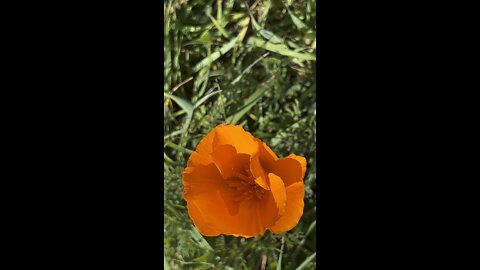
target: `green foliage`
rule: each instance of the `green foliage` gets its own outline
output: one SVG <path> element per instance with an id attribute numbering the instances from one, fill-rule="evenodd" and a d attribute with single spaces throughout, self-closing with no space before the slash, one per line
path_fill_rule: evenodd
<path id="1" fill-rule="evenodd" d="M 265 269 L 315 269 L 316 201 L 316 168 L 315 164 L 316 136 L 315 54 L 316 48 L 315 1 L 275 0 L 242 1 L 232 0 L 172 0 L 164 2 L 164 54 L 165 58 L 164 89 L 164 205 L 165 211 L 164 236 L 164 264 L 171 269 L 261 269 L 266 257 Z M 236 123 L 267 143 L 281 158 L 293 153 L 307 157 L 307 170 L 305 178 L 305 204 L 304 213 L 298 225 L 291 231 L 279 234 L 267 233 L 261 237 L 246 239 L 231 236 L 203 237 L 194 226 L 188 215 L 182 195 L 182 173 L 189 155 L 204 136 L 219 123 Z"/>

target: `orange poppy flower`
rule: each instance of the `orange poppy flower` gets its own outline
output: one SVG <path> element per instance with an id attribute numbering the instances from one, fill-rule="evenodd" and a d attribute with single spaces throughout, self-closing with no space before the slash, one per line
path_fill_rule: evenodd
<path id="1" fill-rule="evenodd" d="M 183 174 L 184 198 L 187 203 L 188 212 L 195 225 L 204 236 L 216 236 L 221 234 L 245 237 L 252 237 L 264 234 L 267 229 L 274 233 L 287 231 L 296 226 L 303 213 L 304 203 L 304 185 L 303 180 L 306 169 L 306 158 L 292 154 L 281 159 L 263 142 L 246 131 L 239 125 L 219 125 L 212 130 L 201 140 L 196 149 L 190 156 Z"/>

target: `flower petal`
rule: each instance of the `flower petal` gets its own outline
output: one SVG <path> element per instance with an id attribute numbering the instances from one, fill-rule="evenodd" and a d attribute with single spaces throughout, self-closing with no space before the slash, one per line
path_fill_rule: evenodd
<path id="1" fill-rule="evenodd" d="M 183 174 L 184 198 L 188 198 L 200 194 L 206 193 L 210 193 L 219 189 L 224 183 L 223 179 L 218 169 L 214 163 L 211 163 L 207 165 L 201 165 L 194 167 L 188 167 L 184 170 Z"/>
<path id="2" fill-rule="evenodd" d="M 195 150 L 190 156 L 187 163 L 187 167 L 194 167 L 200 165 L 207 165 L 213 162 L 213 161 L 210 156 L 206 155 L 204 155 L 198 154 Z"/>
<path id="3" fill-rule="evenodd" d="M 221 201 L 217 202 L 226 206 L 230 215 L 234 215 L 238 212 L 239 204 L 238 194 L 232 189 L 228 187 L 217 166 L 213 163 L 204 166 L 200 165 L 195 167 L 187 167 L 183 174 L 184 192 L 184 197 L 187 202 L 187 208 L 189 202 L 194 202 L 196 197 L 200 195 L 220 194 Z M 196 206 L 200 213 L 204 209 L 200 209 Z"/>
<path id="4" fill-rule="evenodd" d="M 294 158 L 287 157 L 287 158 L 280 159 L 275 162 L 275 167 L 271 168 L 272 172 L 279 176 L 283 180 L 286 187 L 287 187 L 294 183 L 299 182 L 303 182 L 304 172 L 301 162 Z"/>
<path id="5" fill-rule="evenodd" d="M 276 175 L 272 173 L 269 173 L 268 176 L 270 184 L 271 190 L 275 203 L 278 214 L 280 216 L 284 214 L 286 206 L 286 189 L 284 185 L 284 183 L 282 179 Z"/>
<path id="6" fill-rule="evenodd" d="M 197 146 L 196 150 L 195 150 L 198 154 L 207 156 L 208 155 L 213 152 L 213 144 L 215 136 L 215 129 L 212 129 L 199 143 Z"/>
<path id="7" fill-rule="evenodd" d="M 200 211 L 204 213 L 205 220 L 207 224 L 226 235 L 233 235 L 247 237 L 253 237 L 264 233 L 266 229 L 261 216 L 258 213 L 258 203 L 254 200 L 244 200 L 239 203 L 237 213 L 234 215 L 230 215 L 228 208 L 221 197 L 220 192 L 208 195 L 200 195 L 195 197 L 194 202 Z"/>
<path id="8" fill-rule="evenodd" d="M 275 223 L 281 216 L 285 212 L 286 202 L 286 191 L 282 180 L 277 176 L 273 174 L 269 174 L 270 182 L 271 186 L 269 191 L 265 191 L 264 196 L 260 199 L 255 199 L 250 201 L 254 203 L 254 210 L 250 215 L 254 217 L 255 222 L 252 223 L 255 229 L 255 225 L 262 236 L 267 229 L 275 224 Z"/>
<path id="9" fill-rule="evenodd" d="M 240 172 L 248 168 L 250 156 L 246 154 L 237 154 L 236 149 L 231 145 L 222 145 L 217 147 L 211 155 L 213 161 L 217 166 L 221 173 L 224 179 L 227 179 L 234 176 L 234 172 Z"/>
<path id="10" fill-rule="evenodd" d="M 199 230 L 204 235 L 213 235 L 217 232 L 228 235 L 233 235 L 247 237 L 253 237 L 264 233 L 267 228 L 279 217 L 276 208 L 264 210 L 258 200 L 252 199 L 237 200 L 239 194 L 235 192 L 227 186 L 217 167 L 213 163 L 205 166 L 200 165 L 194 168 L 187 167 L 183 174 L 184 190 L 184 198 L 187 202 L 187 207 L 190 215 L 195 224 Z M 268 215 L 265 215 L 264 211 L 268 211 Z M 275 216 L 275 218 L 267 219 L 271 216 Z"/>
<path id="11" fill-rule="evenodd" d="M 262 166 L 260 162 L 259 155 L 259 153 L 256 153 L 250 157 L 250 170 L 255 179 L 255 181 L 258 185 L 267 190 L 270 190 L 270 185 L 268 181 L 267 175 Z"/>
<path id="12" fill-rule="evenodd" d="M 291 154 L 285 158 L 279 159 L 276 155 L 265 143 L 258 139 L 256 139 L 257 143 L 259 147 L 259 159 L 262 169 L 268 173 L 272 172 L 279 176 L 284 182 L 286 187 L 296 182 L 302 181 L 305 175 L 306 169 L 306 160 L 304 157 Z"/>
<path id="13" fill-rule="evenodd" d="M 235 125 L 219 125 L 214 129 L 215 135 L 213 143 L 213 149 L 221 145 L 232 145 L 236 149 L 237 153 L 242 153 L 252 155 L 258 151 L 258 146 L 256 142 L 255 144 L 254 138 L 250 133 L 244 130 L 241 126 Z"/>
<path id="14" fill-rule="evenodd" d="M 203 235 L 208 236 L 216 236 L 220 235 L 220 232 L 215 229 L 207 224 L 201 212 L 195 204 L 194 201 L 189 201 L 191 202 L 187 202 L 188 212 L 194 224 Z"/>
<path id="15" fill-rule="evenodd" d="M 286 188 L 286 206 L 285 211 L 283 214 L 269 230 L 275 233 L 282 232 L 290 230 L 297 225 L 303 213 L 304 205 L 304 186 L 303 182 L 295 182 Z"/>
<path id="16" fill-rule="evenodd" d="M 190 156 L 187 163 L 187 167 L 191 167 L 199 165 L 206 165 L 212 162 L 212 161 L 209 154 L 213 152 L 213 142 L 215 135 L 215 134 L 214 130 L 212 130 L 200 141 L 195 150 Z"/>
<path id="17" fill-rule="evenodd" d="M 263 142 L 257 138 L 256 137 L 256 141 L 259 149 L 258 154 L 259 152 L 259 159 L 262 166 L 266 171 L 271 172 L 272 170 L 275 166 L 275 161 L 279 159 L 278 158 L 274 152 Z"/>
<path id="18" fill-rule="evenodd" d="M 306 161 L 305 157 L 301 156 L 298 156 L 294 154 L 290 154 L 290 155 L 285 158 L 289 158 L 297 160 L 301 165 L 302 171 L 302 176 L 301 178 L 303 179 L 305 175 L 306 169 Z"/>

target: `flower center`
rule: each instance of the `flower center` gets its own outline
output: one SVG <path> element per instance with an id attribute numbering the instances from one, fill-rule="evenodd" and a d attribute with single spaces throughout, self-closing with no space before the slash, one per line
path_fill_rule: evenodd
<path id="1" fill-rule="evenodd" d="M 249 200 L 254 198 L 258 199 L 262 199 L 264 193 L 264 189 L 255 182 L 253 175 L 245 170 L 245 171 L 241 173 L 237 172 L 234 172 L 233 176 L 227 180 L 227 185 L 231 188 L 237 191 L 239 196 L 237 200 L 238 201 L 245 199 Z"/>

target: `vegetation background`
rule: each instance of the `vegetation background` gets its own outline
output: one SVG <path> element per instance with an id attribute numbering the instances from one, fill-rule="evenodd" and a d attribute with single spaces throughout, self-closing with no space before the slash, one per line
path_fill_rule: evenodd
<path id="1" fill-rule="evenodd" d="M 316 141 L 316 83 L 315 79 L 316 43 L 316 3 L 312 0 L 299 1 L 287 0 L 270 1 L 266 0 L 247 1 L 227 0 L 164 0 L 164 7 L 164 220 L 164 269 L 315 269 L 316 245 L 316 192 L 316 168 L 315 163 Z M 231 236 L 205 237 L 200 234 L 189 218 L 182 195 L 181 175 L 190 154 L 200 140 L 214 127 L 221 123 L 234 123 L 242 125 L 245 129 L 268 144 L 281 158 L 291 153 L 307 157 L 307 170 L 305 178 L 305 204 L 304 213 L 298 225 L 289 232 L 274 235 L 267 232 L 264 236 L 246 239 Z"/>

